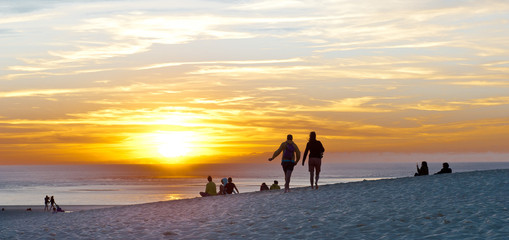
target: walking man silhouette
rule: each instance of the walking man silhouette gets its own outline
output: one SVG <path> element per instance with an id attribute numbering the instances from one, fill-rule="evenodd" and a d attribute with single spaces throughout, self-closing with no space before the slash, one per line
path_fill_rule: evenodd
<path id="1" fill-rule="evenodd" d="M 290 191 L 289 185 L 290 183 L 291 175 L 293 171 L 294 167 L 300 159 L 300 152 L 297 146 L 293 141 L 293 137 L 290 133 L 287 136 L 287 141 L 283 142 L 278 149 L 274 153 L 272 157 L 267 160 L 271 161 L 276 157 L 282 152 L 283 152 L 281 164 L 285 175 L 285 193 Z"/>

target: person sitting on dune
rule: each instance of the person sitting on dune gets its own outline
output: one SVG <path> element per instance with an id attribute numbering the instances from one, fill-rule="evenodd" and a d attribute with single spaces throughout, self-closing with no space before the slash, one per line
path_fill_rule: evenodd
<path id="1" fill-rule="evenodd" d="M 273 181 L 275 182 L 271 185 L 270 190 L 279 190 L 280 188 L 279 184 L 278 186 L 278 181 L 276 180 Z"/>
<path id="2" fill-rule="evenodd" d="M 452 173 L 452 169 L 450 168 L 448 163 L 446 162 L 444 163 L 443 164 L 443 168 L 438 172 L 434 174 L 437 174 Z"/>
<path id="3" fill-rule="evenodd" d="M 226 190 L 227 178 L 222 178 L 221 180 L 221 184 L 219 186 L 219 190 L 217 194 L 220 195 L 224 195 L 226 194 Z"/>
<path id="4" fill-rule="evenodd" d="M 200 192 L 200 195 L 203 197 L 209 196 L 213 196 L 217 195 L 216 188 L 216 184 L 212 181 L 212 177 L 210 176 L 207 177 L 208 181 L 209 181 L 206 186 L 205 192 Z"/>
<path id="5" fill-rule="evenodd" d="M 58 204 L 54 204 L 56 205 L 56 212 L 65 212 Z"/>
<path id="6" fill-rule="evenodd" d="M 264 191 L 269 190 L 269 188 L 265 182 L 261 184 L 263 185 L 260 186 L 260 191 Z"/>
<path id="7" fill-rule="evenodd" d="M 417 164 L 417 173 L 414 174 L 414 176 L 420 176 L 429 175 L 429 171 L 428 168 L 427 163 L 426 161 L 422 161 L 421 165 L 421 169 Z"/>
<path id="8" fill-rule="evenodd" d="M 228 179 L 228 184 L 227 182 L 225 189 L 226 187 L 226 193 L 229 194 L 235 193 L 239 193 L 239 191 L 236 186 L 232 181 L 232 179 L 230 176 Z M 236 192 L 234 191 L 235 189 L 236 191 Z"/>

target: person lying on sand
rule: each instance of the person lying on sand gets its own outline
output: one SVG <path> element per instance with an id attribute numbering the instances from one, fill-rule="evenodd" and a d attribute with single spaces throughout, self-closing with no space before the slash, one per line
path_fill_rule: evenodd
<path id="1" fill-rule="evenodd" d="M 216 184 L 212 181 L 212 177 L 210 176 L 208 176 L 208 182 L 206 186 L 205 192 L 200 192 L 200 195 L 203 197 L 209 196 L 213 196 L 217 195 L 216 188 Z"/>

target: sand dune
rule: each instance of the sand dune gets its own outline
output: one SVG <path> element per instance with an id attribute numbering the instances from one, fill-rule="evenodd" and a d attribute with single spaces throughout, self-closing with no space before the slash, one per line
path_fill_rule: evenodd
<path id="1" fill-rule="evenodd" d="M 81 211 L 69 213 L 37 213 L 14 217 L 0 212 L 0 235 L 2 239 L 244 239 L 448 239 L 506 239 L 509 233 L 509 170 L 494 170 L 440 175 L 326 185 L 317 190 L 306 188 L 297 188 L 286 194 L 280 191 L 243 193 L 236 195 L 199 198 Z"/>

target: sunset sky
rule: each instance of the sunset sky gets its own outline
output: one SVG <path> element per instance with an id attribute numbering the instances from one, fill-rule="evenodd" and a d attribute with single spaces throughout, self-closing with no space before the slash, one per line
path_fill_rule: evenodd
<path id="1" fill-rule="evenodd" d="M 55 1 L 51 0 L 1 1 L 0 8 L 0 164 L 97 163 L 170 163 L 266 160 L 290 132 L 303 152 L 310 131 L 315 131 L 329 153 L 422 153 L 495 154 L 508 161 L 509 147 L 509 1 L 396 1 L 299 1 L 295 0 L 265 1 L 220 0 L 198 1 Z"/>

